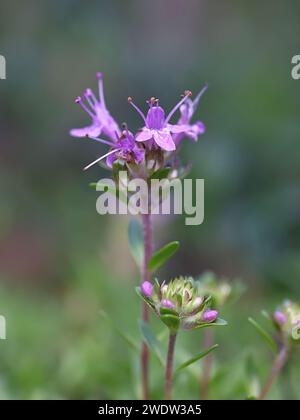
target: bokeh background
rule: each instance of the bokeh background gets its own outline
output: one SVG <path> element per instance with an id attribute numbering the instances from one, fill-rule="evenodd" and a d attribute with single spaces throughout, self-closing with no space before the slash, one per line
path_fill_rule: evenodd
<path id="1" fill-rule="evenodd" d="M 104 309 L 123 331 L 138 339 L 139 302 L 133 290 L 140 277 L 130 255 L 127 243 L 127 216 L 99 216 L 95 209 L 97 194 L 87 185 L 108 174 L 98 166 L 84 173 L 82 167 L 107 149 L 98 144 L 69 137 L 69 128 L 87 124 L 87 117 L 74 103 L 74 98 L 87 87 L 96 87 L 95 71 L 104 72 L 106 99 L 110 110 L 117 120 L 137 129 L 141 121 L 126 102 L 129 94 L 140 104 L 154 94 L 168 110 L 176 102 L 183 90 L 190 89 L 195 93 L 207 82 L 209 86 L 196 115 L 207 125 L 207 132 L 196 145 L 185 140 L 181 159 L 193 163 L 192 177 L 205 179 L 205 223 L 197 227 L 184 226 L 184 217 L 178 216 L 155 220 L 156 246 L 179 238 L 181 250 L 158 275 L 162 280 L 176 274 L 198 275 L 209 268 L 221 276 L 242 279 L 248 290 L 241 299 L 221 314 L 230 324 L 216 334 L 220 348 L 216 354 L 211 398 L 245 398 L 249 383 L 264 381 L 272 357 L 247 320 L 249 315 L 259 319 L 261 308 L 272 310 L 287 296 L 299 301 L 300 258 L 299 221 L 300 197 L 299 192 L 300 82 L 291 78 L 291 57 L 299 52 L 299 1 L 250 1 L 172 0 L 82 1 L 74 0 L 21 2 L 2 0 L 0 16 L 0 51 L 7 59 L 7 80 L 0 80 L 0 310 L 7 320 L 7 341 L 0 340 L 0 398 L 84 398 L 137 398 L 139 393 L 137 356 L 98 313 Z M 270 398 L 300 398 L 298 354 L 294 363 L 284 371 L 281 381 L 272 390 Z M 175 397 L 197 398 L 199 362 L 189 374 L 182 373 L 175 386 Z M 201 333 L 180 337 L 178 353 L 188 355 L 200 349 Z M 162 372 L 154 359 L 151 371 L 152 397 L 160 397 Z M 152 320 L 153 329 L 158 330 L 159 324 Z"/>

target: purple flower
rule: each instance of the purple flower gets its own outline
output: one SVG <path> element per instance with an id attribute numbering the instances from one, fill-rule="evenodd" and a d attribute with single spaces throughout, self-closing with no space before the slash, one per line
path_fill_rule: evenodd
<path id="1" fill-rule="evenodd" d="M 120 138 L 118 135 L 118 140 L 115 145 L 115 149 L 119 149 L 112 154 L 107 157 L 106 162 L 109 167 L 112 167 L 114 161 L 118 159 L 122 159 L 129 163 L 139 164 L 143 162 L 145 155 L 145 149 L 139 146 L 135 141 L 134 135 L 127 129 L 122 132 Z"/>
<path id="2" fill-rule="evenodd" d="M 159 106 L 159 102 L 158 99 L 152 98 L 148 101 L 149 109 L 146 117 L 143 113 L 133 102 L 131 97 L 128 98 L 128 102 L 135 108 L 144 121 L 145 125 L 137 135 L 135 141 L 142 142 L 152 141 L 150 144 L 152 145 L 154 141 L 157 146 L 166 151 L 174 151 L 176 147 L 171 134 L 176 134 L 184 132 L 188 130 L 188 126 L 180 124 L 176 125 L 169 124 L 170 119 L 176 111 L 186 100 L 191 95 L 191 91 L 186 91 L 184 96 L 170 112 L 166 118 L 165 116 L 165 112 L 163 108 Z"/>
<path id="3" fill-rule="evenodd" d="M 142 294 L 146 297 L 151 297 L 153 288 L 153 285 L 148 281 L 146 281 L 141 284 L 141 290 Z"/>
<path id="4" fill-rule="evenodd" d="M 203 321 L 209 323 L 215 321 L 218 315 L 218 311 L 214 310 L 207 309 L 204 313 L 203 312 L 202 319 Z"/>
<path id="5" fill-rule="evenodd" d="M 207 86 L 203 86 L 205 87 L 201 90 L 193 101 L 189 97 L 180 107 L 180 111 L 181 115 L 178 121 L 178 125 L 184 125 L 187 129 L 183 132 L 179 133 L 174 136 L 174 142 L 177 146 L 180 142 L 185 136 L 189 137 L 192 140 L 196 142 L 198 140 L 198 136 L 205 132 L 205 127 L 204 123 L 200 121 L 197 121 L 191 125 L 190 122 L 198 106 L 200 99 L 207 89 Z"/>
<path id="6" fill-rule="evenodd" d="M 278 310 L 276 310 L 273 315 L 273 318 L 276 323 L 280 326 L 282 326 L 287 322 L 287 318 L 285 314 L 282 312 Z"/>
<path id="7" fill-rule="evenodd" d="M 92 120 L 92 124 L 86 127 L 72 129 L 70 132 L 71 135 L 75 137 L 83 137 L 88 136 L 93 137 L 97 137 L 101 134 L 105 134 L 107 136 L 112 140 L 115 141 L 116 137 L 116 133 L 119 134 L 120 130 L 116 122 L 110 114 L 106 107 L 104 96 L 103 87 L 103 80 L 102 73 L 97 73 L 96 75 L 98 80 L 99 96 L 98 100 L 91 89 L 87 89 L 82 97 L 77 97 L 75 101 L 77 103 L 82 107 L 84 111 L 88 113 Z"/>
<path id="8" fill-rule="evenodd" d="M 125 124 L 125 129 L 121 132 L 120 137 L 116 132 L 116 137 L 117 141 L 113 143 L 109 141 L 94 137 L 88 137 L 90 138 L 108 145 L 112 147 L 112 150 L 97 159 L 85 167 L 84 171 L 100 161 L 106 158 L 106 164 L 111 168 L 116 159 L 123 159 L 128 163 L 132 163 L 139 164 L 143 162 L 145 154 L 144 148 L 140 147 L 135 141 L 134 135 L 129 131 Z"/>
<path id="9" fill-rule="evenodd" d="M 161 306 L 168 309 L 173 309 L 175 308 L 175 304 L 171 301 L 167 299 L 163 299 L 161 302 Z"/>

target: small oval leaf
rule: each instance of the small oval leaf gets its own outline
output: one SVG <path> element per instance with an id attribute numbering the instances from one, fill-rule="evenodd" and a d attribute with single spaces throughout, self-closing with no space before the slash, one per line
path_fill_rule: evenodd
<path id="1" fill-rule="evenodd" d="M 276 354 L 278 349 L 278 347 L 275 341 L 269 333 L 260 325 L 252 318 L 248 318 L 249 322 L 253 325 L 259 334 L 269 346 L 274 353 Z"/>
<path id="2" fill-rule="evenodd" d="M 139 346 L 132 337 L 129 336 L 120 329 L 116 324 L 108 315 L 105 311 L 101 310 L 99 312 L 100 316 L 106 320 L 110 325 L 112 329 L 120 335 L 127 343 L 132 349 L 138 352 L 139 352 Z"/>
<path id="3" fill-rule="evenodd" d="M 199 329 L 209 327 L 227 326 L 228 325 L 227 321 L 224 320 L 220 318 L 217 318 L 216 321 L 209 323 L 204 323 L 200 324 L 197 326 L 193 327 L 193 329 Z"/>
<path id="4" fill-rule="evenodd" d="M 128 240 L 130 248 L 131 253 L 139 268 L 140 267 L 141 267 L 143 260 L 144 255 L 143 240 L 143 233 L 141 223 L 136 219 L 131 219 L 128 226 Z"/>
<path id="5" fill-rule="evenodd" d="M 217 344 L 215 344 L 202 352 L 193 357 L 189 359 L 178 367 L 175 371 L 175 375 L 180 371 L 194 363 L 201 359 L 220 346 Z"/>
<path id="6" fill-rule="evenodd" d="M 163 247 L 154 253 L 148 264 L 148 269 L 152 272 L 156 270 L 162 266 L 165 262 L 175 254 L 179 247 L 179 242 L 177 241 L 173 241 Z"/>

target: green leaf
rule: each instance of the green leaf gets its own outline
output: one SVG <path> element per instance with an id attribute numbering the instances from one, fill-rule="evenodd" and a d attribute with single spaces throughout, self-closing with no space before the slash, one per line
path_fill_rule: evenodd
<path id="1" fill-rule="evenodd" d="M 143 338 L 149 348 L 154 354 L 157 358 L 162 367 L 164 367 L 164 361 L 160 351 L 159 344 L 155 336 L 152 332 L 148 324 L 146 324 L 142 319 L 140 322 L 140 326 Z"/>
<path id="2" fill-rule="evenodd" d="M 278 347 L 275 341 L 269 333 L 260 325 L 253 319 L 251 318 L 252 317 L 248 318 L 249 322 L 255 327 L 259 334 L 265 341 L 269 346 L 274 353 L 277 353 Z"/>
<path id="3" fill-rule="evenodd" d="M 178 312 L 177 312 L 174 310 L 170 308 L 161 307 L 160 310 L 160 315 L 171 315 L 178 316 Z"/>
<path id="4" fill-rule="evenodd" d="M 224 320 L 218 317 L 216 321 L 211 323 L 206 323 L 200 324 L 197 326 L 192 328 L 195 329 L 200 329 L 208 327 L 215 327 L 222 326 L 226 326 L 228 325 L 227 321 Z"/>
<path id="5" fill-rule="evenodd" d="M 135 340 L 123 332 L 114 322 L 108 315 L 105 311 L 101 310 L 99 313 L 101 317 L 108 321 L 113 330 L 117 332 L 127 343 L 132 349 L 139 352 L 140 348 L 140 347 L 135 341 Z"/>
<path id="6" fill-rule="evenodd" d="M 178 330 L 180 325 L 180 320 L 178 316 L 174 315 L 167 314 L 165 315 L 160 316 L 161 321 L 162 320 L 172 333 L 177 333 Z"/>
<path id="7" fill-rule="evenodd" d="M 167 260 L 173 256 L 178 249 L 179 247 L 179 242 L 177 241 L 173 241 L 175 242 L 171 242 L 160 249 L 154 253 L 148 264 L 148 269 L 152 272 L 156 270 L 162 266 Z"/>
<path id="8" fill-rule="evenodd" d="M 167 178 L 169 174 L 172 169 L 171 167 L 164 167 L 166 168 L 161 168 L 156 171 L 151 175 L 150 180 L 155 179 L 161 180 L 162 179 Z"/>
<path id="9" fill-rule="evenodd" d="M 143 242 L 143 233 L 141 223 L 136 219 L 131 219 L 128 226 L 128 239 L 131 253 L 136 262 L 140 268 L 143 262 L 144 253 Z"/>
<path id="10" fill-rule="evenodd" d="M 191 358 L 182 364 L 176 369 L 174 374 L 177 375 L 179 371 L 180 371 L 194 363 L 201 359 L 220 346 L 217 344 L 215 344 L 202 352 Z"/>

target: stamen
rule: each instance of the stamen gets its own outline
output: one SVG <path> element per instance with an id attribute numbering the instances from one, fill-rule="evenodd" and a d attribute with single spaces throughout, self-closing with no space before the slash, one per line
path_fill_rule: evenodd
<path id="1" fill-rule="evenodd" d="M 141 110 L 135 105 L 131 97 L 128 97 L 128 103 L 132 105 L 136 110 L 142 118 L 146 125 L 146 120 L 145 116 Z"/>
<path id="2" fill-rule="evenodd" d="M 84 104 L 82 98 L 79 96 L 78 96 L 75 101 L 75 103 L 79 104 L 83 109 L 86 112 L 90 115 L 93 120 L 95 118 L 95 114 L 93 114 L 91 110 Z"/>
<path id="3" fill-rule="evenodd" d="M 117 142 L 120 140 L 120 137 L 118 132 L 116 131 L 115 130 L 115 134 Z"/>
<path id="4" fill-rule="evenodd" d="M 85 90 L 84 96 L 92 110 L 94 110 L 95 106 L 95 104 L 92 99 L 93 99 L 92 97 L 92 93 L 91 89 L 86 89 L 86 92 Z"/>
<path id="5" fill-rule="evenodd" d="M 122 129 L 124 130 L 127 137 L 128 139 L 129 137 L 129 132 L 127 123 L 123 122 L 125 123 L 122 123 Z"/>
<path id="6" fill-rule="evenodd" d="M 171 118 L 177 110 L 185 101 L 188 97 L 192 95 L 192 92 L 190 91 L 185 91 L 184 94 L 183 98 L 180 100 L 170 112 L 167 117 L 165 121 L 165 125 L 166 124 L 170 121 Z"/>
<path id="7" fill-rule="evenodd" d="M 103 87 L 103 74 L 99 72 L 96 75 L 96 76 L 98 80 L 98 86 L 100 102 L 102 103 L 103 107 L 105 107 L 105 101 Z"/>
<path id="8" fill-rule="evenodd" d="M 86 136 L 87 138 L 92 139 L 107 145 L 111 146 L 115 146 L 116 145 L 112 142 L 99 138 L 91 136 L 87 134 Z"/>
<path id="9" fill-rule="evenodd" d="M 83 171 L 84 170 L 90 169 L 89 168 L 105 158 L 112 154 L 121 150 L 121 148 L 117 149 L 115 149 L 107 153 L 94 161 L 85 167 L 84 167 Z"/>
<path id="10" fill-rule="evenodd" d="M 98 102 L 94 93 L 92 90 L 93 89 L 88 88 L 87 90 L 86 88 L 86 94 L 92 99 L 95 104 Z"/>
<path id="11" fill-rule="evenodd" d="M 205 93 L 208 88 L 208 87 L 207 83 L 197 95 L 193 102 L 193 105 L 195 109 L 196 109 L 200 100 L 200 99 L 204 93 Z"/>

